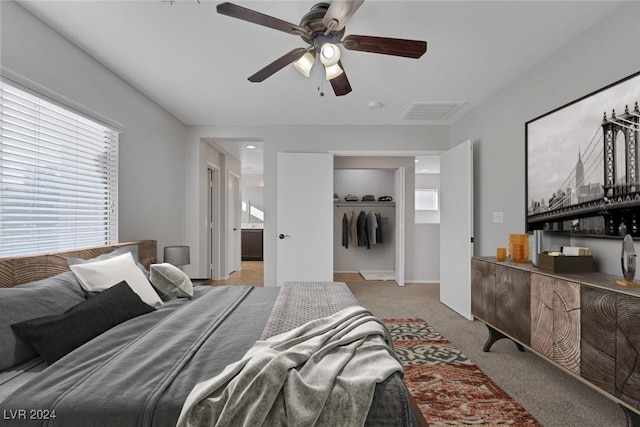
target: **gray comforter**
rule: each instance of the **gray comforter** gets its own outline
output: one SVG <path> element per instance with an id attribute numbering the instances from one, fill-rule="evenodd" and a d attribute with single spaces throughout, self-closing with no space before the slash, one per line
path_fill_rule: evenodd
<path id="1" fill-rule="evenodd" d="M 258 341 L 241 360 L 227 367 L 220 375 L 198 385 L 188 397 L 178 423 L 179 427 L 196 427 L 204 425 L 227 426 L 283 426 L 299 427 L 314 426 L 363 426 L 373 399 L 376 384 L 383 381 L 394 372 L 402 372 L 402 367 L 391 348 L 391 338 L 383 324 L 362 307 L 354 306 L 340 311 L 332 316 L 317 319 L 290 331 L 263 341 Z"/>
<path id="2" fill-rule="evenodd" d="M 43 425 L 76 427 L 81 426 L 175 426 L 184 403 L 194 386 L 223 372 L 225 367 L 241 359 L 257 340 L 291 329 L 312 318 L 330 314 L 355 304 L 355 300 L 344 284 L 328 284 L 322 283 L 280 288 L 224 287 L 195 287 L 195 298 L 172 300 L 157 310 L 118 325 L 54 363 L 0 404 L 0 409 L 9 419 L 0 420 L 11 427 Z M 365 426 L 370 427 L 410 426 L 415 422 L 408 408 L 407 396 L 398 371 L 377 384 Z M 291 312 L 294 306 L 300 313 Z"/>
<path id="3" fill-rule="evenodd" d="M 69 426 L 174 426 L 184 402 L 194 385 L 222 371 L 227 365 L 240 359 L 260 336 L 278 292 L 276 288 L 226 287 L 196 287 L 196 298 L 192 300 L 174 300 L 156 311 L 130 320 L 110 330 L 59 360 L 5 401 L 0 406 L 7 415 L 16 414 L 9 422 L 11 426 L 42 425 Z M 21 416 L 19 410 L 26 410 L 26 416 Z M 54 410 L 55 420 L 50 416 Z"/>

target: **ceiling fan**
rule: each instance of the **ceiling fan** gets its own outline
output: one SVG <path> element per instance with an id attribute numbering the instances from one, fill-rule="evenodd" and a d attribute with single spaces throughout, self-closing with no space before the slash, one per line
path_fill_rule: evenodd
<path id="1" fill-rule="evenodd" d="M 299 26 L 265 14 L 227 2 L 216 5 L 218 13 L 295 35 L 299 36 L 310 46 L 296 48 L 285 54 L 250 76 L 248 80 L 252 82 L 261 82 L 291 63 L 307 78 L 315 61 L 318 57 L 325 70 L 326 79 L 329 80 L 336 96 L 347 95 L 352 89 L 341 62 L 339 43 L 347 50 L 367 52 L 411 58 L 419 58 L 427 51 L 427 43 L 423 41 L 360 35 L 349 35 L 344 37 L 346 23 L 365 0 L 334 0 L 330 3 L 317 3 L 302 17 Z"/>

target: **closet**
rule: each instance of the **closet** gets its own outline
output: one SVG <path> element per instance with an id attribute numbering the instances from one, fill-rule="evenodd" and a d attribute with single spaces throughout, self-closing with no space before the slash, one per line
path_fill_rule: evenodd
<path id="1" fill-rule="evenodd" d="M 404 260 L 398 264 L 397 238 L 402 229 L 397 217 L 398 203 L 403 203 L 403 198 L 398 196 L 398 168 L 347 168 L 350 163 L 348 159 L 341 159 L 334 170 L 334 212 L 333 216 L 334 230 L 334 272 L 339 273 L 359 273 L 367 280 L 395 280 L 402 285 L 402 274 L 399 281 L 396 273 L 398 268 L 403 268 Z M 368 223 L 366 236 L 371 240 L 363 245 L 363 222 L 365 217 L 370 220 L 374 218 L 378 228 L 374 232 Z M 391 198 L 391 200 L 378 200 L 381 198 Z M 369 234 L 378 236 L 373 238 Z"/>

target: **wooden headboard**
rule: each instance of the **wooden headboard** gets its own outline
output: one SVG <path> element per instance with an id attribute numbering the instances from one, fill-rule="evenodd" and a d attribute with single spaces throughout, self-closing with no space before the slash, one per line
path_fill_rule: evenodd
<path id="1" fill-rule="evenodd" d="M 50 253 L 4 258 L 0 258 L 0 286 L 5 288 L 46 278 L 69 270 L 67 263 L 67 258 L 91 259 L 102 254 L 108 253 L 120 247 L 138 244 L 138 261 L 148 269 L 151 263 L 157 263 L 157 242 L 153 240 L 145 240 L 143 241 L 120 243 L 112 245 L 100 246 Z"/>

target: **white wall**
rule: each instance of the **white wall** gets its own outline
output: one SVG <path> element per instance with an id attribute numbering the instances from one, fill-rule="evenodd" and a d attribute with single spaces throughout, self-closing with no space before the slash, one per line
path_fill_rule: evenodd
<path id="1" fill-rule="evenodd" d="M 429 283 L 439 283 L 440 279 L 440 224 L 415 224 L 413 232 L 412 246 L 407 246 L 408 250 L 416 254 L 417 260 L 410 266 L 406 268 L 406 282 Z"/>
<path id="2" fill-rule="evenodd" d="M 163 246 L 168 245 L 184 244 L 184 216 L 185 158 L 184 144 L 186 128 L 181 122 L 20 6 L 13 2 L 1 1 L 0 40 L 1 66 L 125 126 L 120 138 L 119 153 L 119 241 L 146 239 L 157 239 L 161 260 Z"/>
<path id="3" fill-rule="evenodd" d="M 440 276 L 440 209 L 436 211 L 415 211 L 414 240 L 414 246 L 413 251 L 421 250 L 422 254 L 419 262 L 413 265 L 413 271 L 406 271 L 407 276 L 413 278 L 412 281 L 419 282 L 428 282 L 430 283 L 439 282 Z M 415 173 L 415 189 L 437 189 L 440 197 L 440 174 L 423 174 Z"/>
<path id="4" fill-rule="evenodd" d="M 536 117 L 632 74 L 640 69 L 640 2 L 629 2 L 548 58 L 522 77 L 507 86 L 497 94 L 453 124 L 451 136 L 452 144 L 456 144 L 468 139 L 474 140 L 474 177 L 475 255 L 495 255 L 495 247 L 507 245 L 508 233 L 522 233 L 525 228 L 524 171 L 525 162 L 524 123 Z M 571 243 L 592 248 L 600 271 L 610 274 L 620 274 L 619 253 L 621 241 L 617 240 L 586 238 L 580 238 Z M 492 224 L 492 211 L 504 211 L 504 224 Z"/>

